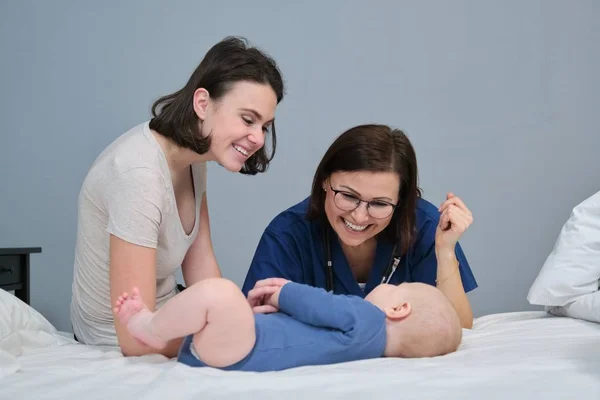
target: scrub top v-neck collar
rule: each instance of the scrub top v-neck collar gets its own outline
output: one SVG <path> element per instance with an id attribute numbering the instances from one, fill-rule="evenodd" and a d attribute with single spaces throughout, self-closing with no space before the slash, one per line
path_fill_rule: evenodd
<path id="1" fill-rule="evenodd" d="M 334 279 L 339 280 L 347 293 L 353 295 L 364 297 L 374 288 L 381 283 L 383 273 L 391 257 L 392 245 L 381 239 L 377 240 L 376 254 L 372 268 L 369 274 L 369 278 L 363 291 L 355 279 L 351 269 L 343 251 L 337 235 L 332 235 L 331 245 Z"/>

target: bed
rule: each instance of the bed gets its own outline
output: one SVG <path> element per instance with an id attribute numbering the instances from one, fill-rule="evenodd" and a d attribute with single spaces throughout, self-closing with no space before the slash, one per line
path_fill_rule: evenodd
<path id="1" fill-rule="evenodd" d="M 87 346 L 75 342 L 68 333 L 58 331 L 36 311 L 0 289 L 0 399 L 101 399 L 118 398 L 163 400 L 171 396 L 177 399 L 304 399 L 308 398 L 349 399 L 517 399 L 528 398 L 551 399 L 600 399 L 600 324 L 571 318 L 554 316 L 543 311 L 504 313 L 484 316 L 476 319 L 472 330 L 465 332 L 463 343 L 457 352 L 446 356 L 428 359 L 381 359 L 315 367 L 306 367 L 271 373 L 225 372 L 213 369 L 194 369 L 158 355 L 125 359 L 116 349 Z"/>

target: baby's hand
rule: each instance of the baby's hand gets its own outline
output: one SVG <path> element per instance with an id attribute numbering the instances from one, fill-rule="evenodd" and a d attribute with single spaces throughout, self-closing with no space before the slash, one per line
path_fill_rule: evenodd
<path id="1" fill-rule="evenodd" d="M 250 305 L 255 313 L 270 313 L 279 311 L 278 304 L 279 292 L 283 286 L 290 281 L 282 278 L 269 278 L 263 280 L 257 281 L 254 288 L 248 292 L 248 301 Z"/>

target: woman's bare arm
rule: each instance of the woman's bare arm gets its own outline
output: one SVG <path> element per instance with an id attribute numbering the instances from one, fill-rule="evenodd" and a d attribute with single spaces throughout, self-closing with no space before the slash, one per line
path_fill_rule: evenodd
<path id="1" fill-rule="evenodd" d="M 131 290 L 135 286 L 139 287 L 145 303 L 151 311 L 155 311 L 156 301 L 156 249 L 133 244 L 110 234 L 110 291 L 111 305 L 114 305 L 120 295 Z M 126 356 L 138 356 L 148 354 L 162 354 L 171 358 L 177 355 L 181 339 L 173 340 L 162 350 L 155 349 L 142 344 L 130 336 L 125 327 L 121 325 L 115 315 L 113 315 L 118 342 L 122 352 Z"/>
<path id="2" fill-rule="evenodd" d="M 471 329 L 473 324 L 473 315 L 470 303 L 464 290 L 459 269 L 459 263 L 454 252 L 436 252 L 438 267 L 436 285 L 452 303 L 460 319 L 462 327 L 467 329 Z"/>
<path id="3" fill-rule="evenodd" d="M 209 278 L 221 277 L 221 272 L 216 259 L 211 238 L 209 214 L 206 195 L 206 191 L 202 197 L 200 213 L 200 222 L 198 235 L 188 251 L 182 263 L 182 272 L 185 282 L 188 287 L 201 280 Z"/>

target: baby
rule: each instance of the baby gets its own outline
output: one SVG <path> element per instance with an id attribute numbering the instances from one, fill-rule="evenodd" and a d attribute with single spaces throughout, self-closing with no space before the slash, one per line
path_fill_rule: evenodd
<path id="1" fill-rule="evenodd" d="M 123 293 L 116 302 L 114 312 L 133 337 L 147 345 L 158 349 L 164 347 L 167 341 L 184 337 L 177 360 L 193 367 L 207 366 L 227 370 L 260 371 L 273 371 L 302 366 L 328 364 L 382 357 L 433 357 L 457 351 L 462 338 L 462 329 L 457 313 L 446 297 L 435 287 L 419 283 L 405 283 L 398 286 L 383 284 L 378 286 L 363 299 L 356 296 L 331 294 L 322 289 L 275 278 L 259 281 L 246 299 L 238 287 L 231 281 L 220 278 L 211 278 L 194 284 L 171 299 L 155 312 L 151 312 L 144 304 L 136 287 L 131 294 Z"/>

